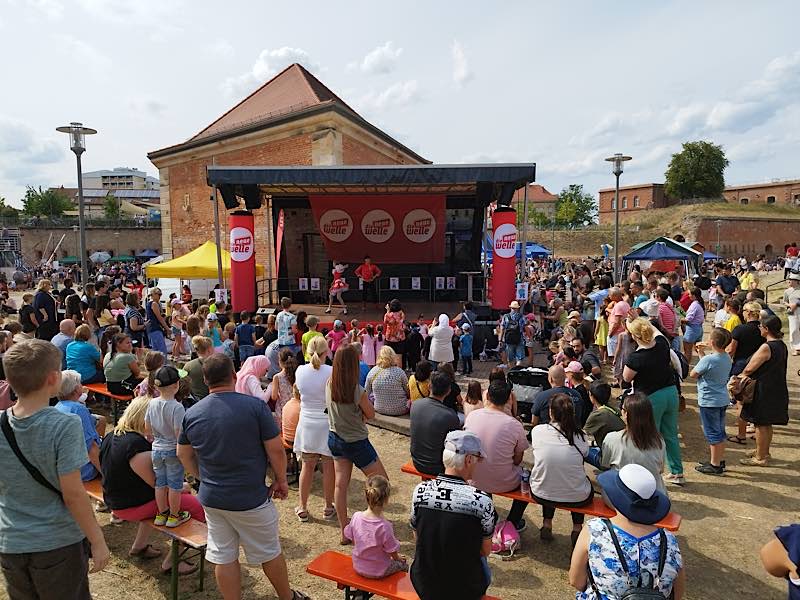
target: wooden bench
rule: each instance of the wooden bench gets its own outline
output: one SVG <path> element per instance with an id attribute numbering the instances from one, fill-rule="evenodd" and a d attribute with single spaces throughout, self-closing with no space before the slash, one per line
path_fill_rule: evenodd
<path id="1" fill-rule="evenodd" d="M 591 502 L 584 506 L 580 507 L 557 507 L 569 511 L 602 518 L 610 518 L 616 515 L 616 511 L 606 505 L 600 496 L 594 496 Z M 678 513 L 670 512 L 666 517 L 654 525 L 674 532 L 678 530 L 680 526 L 682 518 Z M 514 491 L 503 493 L 493 493 L 496 495 L 533 504 L 537 504 L 536 500 L 530 496 L 523 495 L 518 489 Z M 414 466 L 412 461 L 410 461 L 401 466 L 401 472 L 419 477 L 424 480 L 429 479 L 434 479 L 435 476 L 419 472 Z"/>
<path id="2" fill-rule="evenodd" d="M 154 525 L 152 520 L 144 521 L 152 528 L 165 535 L 171 539 L 171 556 L 172 560 L 170 594 L 171 600 L 177 600 L 178 596 L 179 566 L 181 560 L 185 558 L 200 557 L 199 570 L 198 591 L 203 591 L 205 567 L 205 554 L 207 542 L 207 524 L 191 519 L 175 528 Z M 84 487 L 89 497 L 99 502 L 104 502 L 101 480 L 98 478 L 84 483 Z M 197 550 L 192 556 L 187 555 L 188 550 Z"/>
<path id="3" fill-rule="evenodd" d="M 300 465 L 292 445 L 289 444 L 281 437 L 282 444 L 286 452 L 287 462 L 287 481 L 291 486 L 299 481 Z"/>
<path id="4" fill-rule="evenodd" d="M 310 574 L 335 582 L 339 590 L 344 590 L 345 600 L 357 600 L 366 599 L 376 596 L 393 600 L 419 600 L 408 573 L 404 572 L 397 573 L 382 579 L 371 579 L 360 576 L 354 571 L 351 556 L 334 551 L 326 551 L 311 562 L 305 570 Z M 497 598 L 486 595 L 482 600 L 500 600 Z"/>
<path id="5" fill-rule="evenodd" d="M 105 383 L 94 383 L 83 386 L 98 396 L 108 397 L 111 401 L 112 407 L 112 413 L 113 423 L 116 425 L 119 413 L 119 404 L 122 403 L 127 404 L 133 399 L 133 395 L 125 395 L 127 396 L 113 394 L 109 391 Z"/>

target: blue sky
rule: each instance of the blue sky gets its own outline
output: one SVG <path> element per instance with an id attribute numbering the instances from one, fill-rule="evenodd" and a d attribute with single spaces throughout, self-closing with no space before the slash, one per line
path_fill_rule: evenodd
<path id="1" fill-rule="evenodd" d="M 75 185 L 74 158 L 56 127 L 77 119 L 101 132 L 88 140 L 84 170 L 129 166 L 156 174 L 145 153 L 189 138 L 259 84 L 293 61 L 301 62 L 365 117 L 434 162 L 536 161 L 539 182 L 555 193 L 570 183 L 582 183 L 591 193 L 614 182 L 604 157 L 619 151 L 633 155 L 622 183 L 661 181 L 670 156 L 685 140 L 706 139 L 724 145 L 732 163 L 725 176 L 730 184 L 800 176 L 800 44 L 795 27 L 800 20 L 800 3 L 795 1 L 569 2 L 316 2 L 293 3 L 187 0 L 0 0 L 0 50 L 4 57 L 0 117 L 0 195 L 16 205 L 26 185 Z"/>

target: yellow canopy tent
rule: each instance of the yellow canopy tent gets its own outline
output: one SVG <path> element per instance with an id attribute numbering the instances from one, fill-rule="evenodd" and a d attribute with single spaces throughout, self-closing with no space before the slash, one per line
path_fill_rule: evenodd
<path id="1" fill-rule="evenodd" d="M 151 278 L 205 279 L 214 279 L 218 277 L 217 264 L 217 245 L 210 241 L 206 241 L 203 245 L 184 255 L 172 260 L 152 265 L 146 267 L 146 277 Z M 222 248 L 221 253 L 222 257 L 223 277 L 230 278 L 231 253 Z M 264 277 L 264 265 L 256 265 L 256 276 Z"/>

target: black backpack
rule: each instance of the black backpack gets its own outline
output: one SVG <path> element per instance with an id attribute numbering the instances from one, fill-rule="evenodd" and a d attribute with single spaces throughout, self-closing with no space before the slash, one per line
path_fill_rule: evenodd
<path id="1" fill-rule="evenodd" d="M 614 545 L 622 567 L 628 579 L 629 587 L 620 595 L 619 600 L 667 600 L 666 596 L 655 587 L 655 582 L 651 580 L 649 586 L 645 587 L 641 580 L 641 567 L 639 581 L 635 583 L 631 580 L 626 559 L 609 519 L 603 519 Z M 667 540 L 663 529 L 658 529 L 660 541 L 658 570 L 656 577 L 656 582 L 662 576 L 666 560 L 667 550 Z M 589 567 L 588 575 L 591 587 L 598 600 L 603 598 L 597 588 Z"/>
<path id="2" fill-rule="evenodd" d="M 506 324 L 504 334 L 504 343 L 511 345 L 518 345 L 521 343 L 522 339 L 520 328 L 520 319 L 515 320 L 510 313 L 507 316 Z"/>

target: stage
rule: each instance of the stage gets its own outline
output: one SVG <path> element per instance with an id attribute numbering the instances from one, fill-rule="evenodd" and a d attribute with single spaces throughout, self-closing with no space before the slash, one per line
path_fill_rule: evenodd
<path id="1" fill-rule="evenodd" d="M 357 319 L 362 326 L 367 323 L 382 323 L 386 311 L 384 305 L 380 305 L 377 310 L 373 304 L 368 304 L 366 310 L 362 312 L 362 306 L 360 302 L 347 304 L 348 315 L 344 315 L 341 308 L 337 303 L 333 305 L 330 314 L 325 314 L 326 305 L 314 304 L 293 304 L 290 310 L 296 314 L 301 311 L 319 317 L 322 325 L 327 325 L 329 329 L 334 319 L 340 319 L 348 324 L 353 319 Z M 451 319 L 462 311 L 462 304 L 458 302 L 439 302 L 433 303 L 427 302 L 412 301 L 401 303 L 407 322 L 416 321 L 421 313 L 424 317 L 424 321 L 429 324 L 441 314 L 447 314 Z M 266 307 L 267 314 L 272 314 L 277 306 L 273 305 Z"/>

